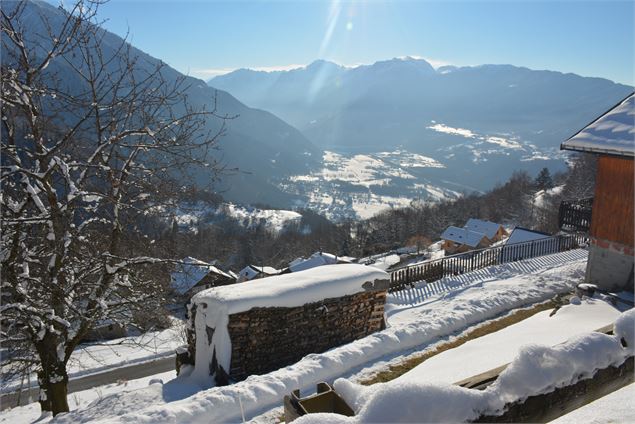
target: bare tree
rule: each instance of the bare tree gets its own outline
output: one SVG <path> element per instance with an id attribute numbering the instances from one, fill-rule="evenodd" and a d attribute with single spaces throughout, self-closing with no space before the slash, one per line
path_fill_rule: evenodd
<path id="1" fill-rule="evenodd" d="M 2 141 L 1 182 L 2 233 L 1 237 L 2 329 L 3 346 L 11 351 L 3 357 L 3 372 L 19 372 L 29 366 L 37 369 L 42 409 L 58 413 L 67 411 L 67 363 L 74 349 L 96 323 L 112 319 L 133 319 L 138 309 L 157 300 L 159 289 L 150 269 L 163 260 L 149 255 L 139 230 L 141 221 L 166 212 L 169 205 L 177 200 L 188 171 L 195 165 L 208 169 L 212 179 L 219 166 L 206 157 L 224 131 L 224 118 L 212 110 L 193 110 L 187 103 L 187 81 L 172 70 L 133 49 L 129 44 L 102 30 L 96 21 L 97 2 L 80 0 L 69 9 L 51 9 L 40 15 L 42 4 L 3 2 L 1 17 L 2 55 Z"/>

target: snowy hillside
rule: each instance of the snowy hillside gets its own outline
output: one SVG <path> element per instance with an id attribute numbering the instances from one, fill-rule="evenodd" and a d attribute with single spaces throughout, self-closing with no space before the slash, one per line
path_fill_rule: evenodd
<path id="1" fill-rule="evenodd" d="M 384 152 L 348 155 L 327 150 L 323 156 L 322 168 L 305 175 L 294 175 L 280 182 L 278 186 L 283 192 L 307 198 L 306 203 L 300 206 L 318 211 L 331 219 L 354 218 L 368 218 L 386 209 L 408 206 L 414 200 L 429 202 L 459 197 L 458 187 L 436 180 L 434 171 L 445 168 L 444 164 L 435 159 L 400 149 L 390 152 Z"/>
<path id="2" fill-rule="evenodd" d="M 302 216 L 298 213 L 290 210 L 268 209 L 264 209 L 248 206 L 243 206 L 231 203 L 224 203 L 218 206 L 213 206 L 204 202 L 196 202 L 198 203 L 182 204 L 177 211 L 175 217 L 179 226 L 195 231 L 198 224 L 202 224 L 221 223 L 226 220 L 233 220 L 245 228 L 253 228 L 261 226 L 271 231 L 277 232 L 282 231 L 292 225 L 299 224 Z"/>
<path id="3" fill-rule="evenodd" d="M 89 406 L 58 418 L 59 422 L 74 422 L 87 419 L 145 422 L 241 422 L 241 406 L 247 420 L 279 406 L 282 397 L 298 387 L 305 393 L 314 389 L 316 383 L 354 375 L 364 368 L 375 367 L 409 353 L 427 348 L 473 326 L 501 315 L 512 309 L 551 298 L 554 294 L 571 290 L 584 274 L 587 253 L 581 249 L 494 267 L 474 273 L 444 279 L 426 286 L 421 286 L 391 295 L 387 301 L 388 329 L 320 354 L 309 355 L 294 365 L 260 376 L 253 376 L 246 380 L 229 386 L 209 388 L 192 395 L 194 382 L 181 378 L 135 390 L 119 392 Z"/>

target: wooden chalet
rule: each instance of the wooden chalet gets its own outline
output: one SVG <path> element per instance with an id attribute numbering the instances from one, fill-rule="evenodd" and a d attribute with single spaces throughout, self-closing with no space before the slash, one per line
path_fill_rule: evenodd
<path id="1" fill-rule="evenodd" d="M 509 235 L 508 233 L 502 225 L 489 221 L 471 218 L 470 218 L 464 226 L 464 228 L 473 231 L 484 234 L 491 242 L 495 242 L 501 240 Z"/>
<path id="2" fill-rule="evenodd" d="M 635 172 L 634 167 L 635 145 L 635 92 L 563 143 L 561 149 L 599 155 L 591 219 L 589 255 L 585 281 L 606 290 L 617 291 L 626 289 L 633 292 L 634 254 L 634 184 Z"/>
<path id="3" fill-rule="evenodd" d="M 448 254 L 453 254 L 466 252 L 470 250 L 487 247 L 492 243 L 485 234 L 469 230 L 470 229 L 450 226 L 442 233 L 441 237 L 443 240 L 441 247 Z"/>

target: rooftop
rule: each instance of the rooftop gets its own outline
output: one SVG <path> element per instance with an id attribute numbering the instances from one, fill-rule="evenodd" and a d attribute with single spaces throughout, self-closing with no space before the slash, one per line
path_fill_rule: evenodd
<path id="1" fill-rule="evenodd" d="M 450 226 L 442 233 L 441 238 L 445 240 L 449 240 L 457 243 L 464 244 L 470 247 L 476 247 L 485 236 L 485 234 L 478 232 L 469 230 L 465 228 Z"/>
<path id="2" fill-rule="evenodd" d="M 621 156 L 635 157 L 635 92 L 567 140 L 561 144 L 561 149 L 584 152 L 599 153 Z"/>
<path id="3" fill-rule="evenodd" d="M 467 222 L 464 227 L 468 230 L 484 234 L 486 236 L 490 239 L 494 238 L 501 225 L 493 222 L 478 219 L 470 218 Z"/>

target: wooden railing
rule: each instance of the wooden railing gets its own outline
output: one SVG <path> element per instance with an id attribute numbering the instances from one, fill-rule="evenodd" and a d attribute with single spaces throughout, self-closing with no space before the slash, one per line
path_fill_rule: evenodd
<path id="1" fill-rule="evenodd" d="M 564 231 L 573 231 L 588 232 L 591 224 L 593 200 L 593 198 L 582 199 L 569 201 L 562 201 L 559 208 L 559 228 Z"/>
<path id="2" fill-rule="evenodd" d="M 393 270 L 391 274 L 390 292 L 410 287 L 415 283 L 423 281 L 432 282 L 448 276 L 458 275 L 487 267 L 560 252 L 577 248 L 588 243 L 587 236 L 580 234 L 554 236 L 528 242 L 511 244 L 474 250 L 464 253 L 427 261 Z"/>

